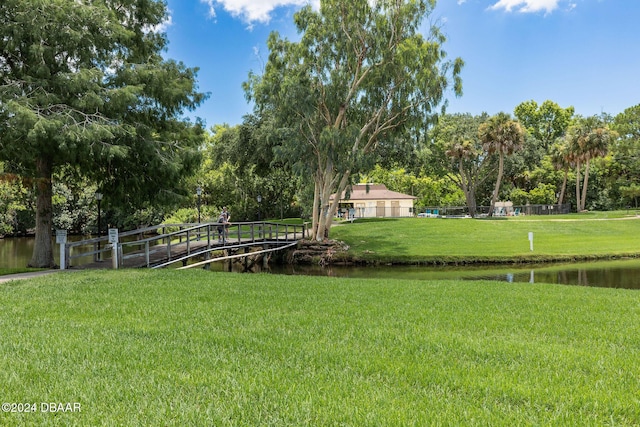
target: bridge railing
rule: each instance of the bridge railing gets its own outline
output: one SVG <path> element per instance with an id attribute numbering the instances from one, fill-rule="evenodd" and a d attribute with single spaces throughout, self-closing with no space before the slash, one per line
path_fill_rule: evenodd
<path id="1" fill-rule="evenodd" d="M 212 229 L 214 224 L 209 223 L 195 224 L 165 224 L 161 227 L 156 227 L 157 230 L 161 229 L 165 231 L 161 234 L 132 241 L 125 241 L 119 242 L 117 246 L 118 254 L 118 267 L 122 267 L 127 260 L 144 257 L 144 266 L 149 267 L 151 263 L 151 255 L 161 252 L 165 252 L 168 260 L 172 260 L 173 248 L 177 245 L 185 245 L 186 254 L 190 255 L 195 250 L 193 242 L 207 241 L 206 247 L 210 249 L 212 241 Z M 166 232 L 167 229 L 174 228 L 177 226 L 179 230 L 171 232 Z"/>
<path id="2" fill-rule="evenodd" d="M 186 266 L 187 260 L 193 256 L 204 256 L 207 263 L 212 261 L 209 257 L 214 251 L 224 251 L 225 255 L 214 260 L 230 259 L 247 255 L 229 255 L 226 251 L 231 249 L 247 248 L 251 246 L 290 246 L 305 237 L 308 229 L 307 224 L 285 224 L 269 222 L 237 222 L 227 224 L 211 223 L 214 229 L 214 235 L 210 234 L 212 243 L 191 253 L 180 252 L 176 257 L 168 256 L 163 262 L 154 265 L 153 268 L 161 268 L 180 261 Z"/>
<path id="3" fill-rule="evenodd" d="M 222 240 L 229 243 L 235 242 L 239 243 L 254 242 L 258 240 L 289 242 L 300 240 L 306 237 L 307 228 L 306 224 L 288 224 L 262 221 L 260 222 L 240 222 L 227 224 L 227 231 Z"/>
<path id="4" fill-rule="evenodd" d="M 308 229 L 307 224 L 287 224 L 264 221 L 260 222 L 240 222 L 225 224 L 222 229 L 222 234 L 217 231 L 222 224 L 214 223 L 202 223 L 162 224 L 119 233 L 116 248 L 117 267 L 123 267 L 127 261 L 137 258 L 145 260 L 136 264 L 150 266 L 152 255 L 163 252 L 167 255 L 165 260 L 170 261 L 174 258 L 173 249 L 181 245 L 180 257 L 184 258 L 217 247 L 237 244 L 277 242 L 291 242 L 302 239 L 306 236 Z M 65 258 L 68 263 L 67 267 L 72 265 L 73 261 L 83 257 L 93 256 L 95 261 L 108 258 L 114 249 L 107 235 L 81 241 L 65 243 Z"/>
<path id="5" fill-rule="evenodd" d="M 82 258 L 93 257 L 94 262 L 110 258 L 113 249 L 108 236 L 102 236 L 74 242 L 65 242 L 65 258 L 67 261 L 67 267 L 74 265 L 73 261 Z M 195 225 L 191 223 L 169 224 L 164 224 L 146 227 L 124 232 L 118 232 L 119 245 L 126 242 L 138 242 L 146 240 L 153 240 L 158 239 L 167 234 L 166 230 L 172 228 L 179 228 L 178 234 L 181 239 L 180 232 Z M 143 238 L 150 233 L 155 233 L 151 238 Z M 121 260 L 122 250 L 120 247 L 118 250 Z M 132 239 L 136 236 L 136 240 Z"/>

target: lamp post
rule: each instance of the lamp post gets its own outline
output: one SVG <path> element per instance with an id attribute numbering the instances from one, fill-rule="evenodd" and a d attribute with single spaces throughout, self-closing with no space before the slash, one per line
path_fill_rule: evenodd
<path id="1" fill-rule="evenodd" d="M 94 196 L 97 202 L 97 209 L 98 213 L 97 220 L 97 229 L 98 239 L 100 239 L 101 235 L 101 201 L 103 197 L 103 194 L 99 192 L 96 192 Z M 98 253 L 97 253 L 95 258 L 97 261 L 101 261 L 101 242 L 102 241 L 98 240 L 98 246 L 97 244 Z"/>
<path id="2" fill-rule="evenodd" d="M 261 221 L 261 205 L 262 197 L 261 195 L 257 195 L 256 199 L 258 203 L 258 221 Z"/>
<path id="3" fill-rule="evenodd" d="M 198 217 L 198 223 L 202 222 L 201 221 L 201 200 L 202 190 L 201 186 L 197 186 L 196 191 L 196 193 L 198 197 L 197 203 Z"/>

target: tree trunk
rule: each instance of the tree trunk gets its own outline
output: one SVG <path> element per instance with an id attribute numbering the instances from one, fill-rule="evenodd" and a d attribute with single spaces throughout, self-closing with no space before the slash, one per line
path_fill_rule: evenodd
<path id="1" fill-rule="evenodd" d="M 584 179 L 582 191 L 581 206 L 581 211 L 585 210 L 586 205 L 586 201 L 587 189 L 589 173 L 590 160 L 588 157 L 585 164 Z"/>
<path id="2" fill-rule="evenodd" d="M 327 220 L 325 237 L 329 238 L 328 237 L 329 231 L 331 227 L 333 217 L 335 217 L 338 210 L 339 205 L 340 201 L 340 197 L 345 190 L 350 178 L 350 170 L 347 170 L 342 176 L 336 189 L 334 200 L 331 203 L 329 209 L 329 214 Z M 330 191 L 331 194 L 331 188 Z"/>
<path id="3" fill-rule="evenodd" d="M 333 219 L 337 211 L 340 201 L 341 194 L 345 190 L 350 178 L 350 170 L 345 171 L 341 176 L 334 176 L 336 171 L 332 168 L 326 168 L 324 178 L 318 180 L 321 186 L 319 190 L 320 208 L 318 214 L 318 227 L 313 238 L 317 241 L 322 241 L 328 238 Z M 336 189 L 334 187 L 338 178 L 341 178 Z M 335 194 L 334 200 L 330 201 L 331 194 Z"/>
<path id="4" fill-rule="evenodd" d="M 580 168 L 581 166 L 580 161 L 577 161 L 576 172 L 576 211 L 579 213 L 581 211 L 580 204 Z"/>
<path id="5" fill-rule="evenodd" d="M 36 162 L 37 177 L 36 182 L 37 189 L 36 216 L 35 243 L 32 257 L 28 265 L 29 267 L 40 268 L 54 268 L 55 264 L 53 255 L 52 238 L 52 171 L 53 167 L 51 159 L 47 158 L 38 158 Z"/>
<path id="6" fill-rule="evenodd" d="M 466 191 L 463 190 L 469 210 L 469 214 L 471 218 L 475 218 L 476 214 L 476 208 L 475 193 L 473 189 L 468 187 Z"/>
<path id="7" fill-rule="evenodd" d="M 319 181 L 321 185 L 319 192 L 320 203 L 318 219 L 318 227 L 316 231 L 316 235 L 314 237 L 316 241 L 322 241 L 328 237 L 328 219 L 330 215 L 330 199 L 332 183 L 333 168 L 328 164 L 325 169 L 324 176 Z"/>
<path id="8" fill-rule="evenodd" d="M 476 211 L 475 188 L 472 177 L 465 174 L 463 168 L 462 159 L 460 159 L 459 162 L 460 181 L 459 186 L 463 192 L 465 196 L 466 202 L 469 210 L 469 214 L 471 218 L 475 218 Z"/>
<path id="9" fill-rule="evenodd" d="M 315 239 L 319 225 L 319 220 L 318 222 L 319 217 L 320 191 L 320 185 L 317 177 L 314 181 L 314 196 L 312 214 L 312 222 L 311 239 Z"/>
<path id="10" fill-rule="evenodd" d="M 491 204 L 490 205 L 489 216 L 492 217 L 494 212 L 495 205 L 498 197 L 501 181 L 504 170 L 504 156 L 502 152 L 500 152 L 499 159 L 499 166 L 498 175 L 495 187 L 492 196 Z"/>
<path id="11" fill-rule="evenodd" d="M 564 168 L 564 176 L 563 183 L 561 189 L 560 195 L 558 199 L 558 204 L 561 205 L 563 204 L 564 196 L 565 194 L 568 177 L 568 168 Z"/>

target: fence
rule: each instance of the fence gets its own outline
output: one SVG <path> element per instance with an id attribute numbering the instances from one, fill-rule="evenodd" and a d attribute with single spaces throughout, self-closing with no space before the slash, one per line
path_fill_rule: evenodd
<path id="1" fill-rule="evenodd" d="M 517 205 L 510 206 L 506 209 L 501 210 L 495 209 L 493 214 L 499 216 L 526 215 L 552 215 L 567 214 L 571 212 L 571 203 L 565 204 L 539 204 Z M 462 217 L 469 216 L 469 210 L 467 206 L 445 206 L 443 207 L 421 207 L 415 209 L 417 215 L 431 217 Z M 488 216 L 490 208 L 490 206 L 478 206 L 476 209 L 476 217 Z"/>
<path id="2" fill-rule="evenodd" d="M 411 207 L 395 206 L 371 206 L 367 207 L 358 207 L 346 209 L 342 208 L 338 210 L 337 215 L 340 219 L 373 218 L 384 218 L 388 217 L 390 218 L 413 217 L 418 213 L 415 208 Z"/>

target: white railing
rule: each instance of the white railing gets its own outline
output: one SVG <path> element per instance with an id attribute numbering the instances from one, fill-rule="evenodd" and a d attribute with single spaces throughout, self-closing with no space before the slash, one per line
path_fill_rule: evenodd
<path id="1" fill-rule="evenodd" d="M 213 250 L 220 250 L 233 245 L 261 244 L 297 241 L 305 237 L 308 230 L 307 224 L 284 224 L 268 222 L 243 222 L 226 224 L 210 223 L 195 224 L 191 223 L 175 224 L 162 224 L 130 231 L 117 233 L 117 244 L 109 243 L 109 235 L 75 242 L 64 243 L 65 258 L 69 264 L 60 268 L 67 268 L 73 264 L 73 260 L 91 256 L 97 261 L 111 258 L 114 268 L 130 265 L 151 267 L 153 254 L 164 253 L 164 264 L 171 263 Z M 173 251 L 178 247 L 183 247 L 176 257 Z M 139 258 L 141 262 L 130 262 Z M 134 240 L 128 240 L 135 236 L 139 236 Z M 149 237 L 143 236 L 155 233 Z"/>

